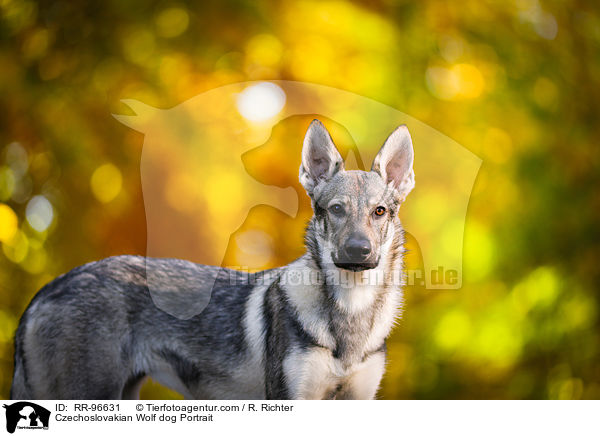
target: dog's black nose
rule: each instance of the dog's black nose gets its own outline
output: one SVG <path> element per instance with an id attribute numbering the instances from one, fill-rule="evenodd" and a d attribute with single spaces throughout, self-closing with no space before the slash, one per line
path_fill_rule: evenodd
<path id="1" fill-rule="evenodd" d="M 371 253 L 372 248 L 369 240 L 363 236 L 350 236 L 344 246 L 344 250 L 347 256 L 349 261 L 356 263 L 364 261 L 368 258 Z"/>

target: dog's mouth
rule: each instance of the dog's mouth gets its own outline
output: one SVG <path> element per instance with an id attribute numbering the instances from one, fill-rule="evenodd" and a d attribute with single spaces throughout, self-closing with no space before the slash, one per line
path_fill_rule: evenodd
<path id="1" fill-rule="evenodd" d="M 365 261 L 357 263 L 353 262 L 343 259 L 337 259 L 333 255 L 333 261 L 335 266 L 339 268 L 355 272 L 358 272 L 373 269 L 377 267 L 379 262 L 378 261 Z"/>

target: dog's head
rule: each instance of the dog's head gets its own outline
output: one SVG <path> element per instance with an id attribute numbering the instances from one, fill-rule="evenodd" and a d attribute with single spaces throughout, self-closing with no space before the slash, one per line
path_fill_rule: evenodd
<path id="1" fill-rule="evenodd" d="M 378 267 L 385 246 L 391 242 L 398 222 L 397 216 L 400 205 L 414 186 L 413 157 L 412 141 L 406 125 L 400 126 L 389 136 L 374 160 L 371 171 L 345 171 L 343 161 L 328 132 L 320 121 L 312 120 L 304 139 L 300 172 L 300 181 L 311 198 L 315 214 L 313 224 L 322 257 L 330 260 L 339 268 L 354 271 L 361 271 Z"/>

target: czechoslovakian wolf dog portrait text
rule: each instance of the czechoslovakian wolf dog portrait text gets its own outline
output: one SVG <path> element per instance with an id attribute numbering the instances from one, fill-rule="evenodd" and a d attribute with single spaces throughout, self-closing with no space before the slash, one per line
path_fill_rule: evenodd
<path id="1" fill-rule="evenodd" d="M 15 365 L 11 399 L 136 399 L 146 376 L 192 399 L 374 399 L 386 366 L 385 340 L 394 325 L 402 302 L 404 233 L 398 215 L 399 207 L 414 186 L 413 149 L 408 129 L 401 125 L 390 135 L 375 158 L 370 171 L 348 171 L 326 128 L 316 119 L 309 126 L 303 145 L 299 179 L 311 199 L 314 213 L 305 233 L 306 254 L 286 266 L 253 274 L 179 260 L 125 256 L 112 257 L 75 268 L 40 289 L 23 315 L 15 337 Z M 177 295 L 195 289 L 210 294 L 210 300 L 202 312 L 185 320 L 170 315 L 155 306 L 145 278 L 150 270 L 156 282 L 177 301 Z"/>

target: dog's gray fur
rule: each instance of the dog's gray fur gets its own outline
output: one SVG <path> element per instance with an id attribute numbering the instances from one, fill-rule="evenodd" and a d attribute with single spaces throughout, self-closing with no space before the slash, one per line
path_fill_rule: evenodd
<path id="1" fill-rule="evenodd" d="M 312 200 L 314 213 L 306 232 L 307 254 L 287 266 L 254 275 L 180 260 L 122 256 L 109 258 L 78 267 L 45 286 L 33 299 L 22 318 L 15 337 L 15 368 L 11 394 L 12 399 L 135 399 L 146 375 L 189 398 L 220 399 L 374 399 L 385 367 L 385 341 L 399 312 L 403 294 L 397 278 L 402 276 L 403 231 L 397 215 L 401 203 L 414 185 L 412 142 L 405 126 L 399 127 L 386 141 L 369 171 L 344 171 L 342 159 L 323 125 L 314 119 L 304 139 L 300 180 Z M 209 303 L 201 313 L 183 321 L 155 307 L 146 279 L 147 270 L 153 272 L 153 288 L 162 283 L 166 295 L 176 296 L 200 289 L 211 293 Z M 376 210 L 379 206 L 386 208 L 380 217 Z"/>

